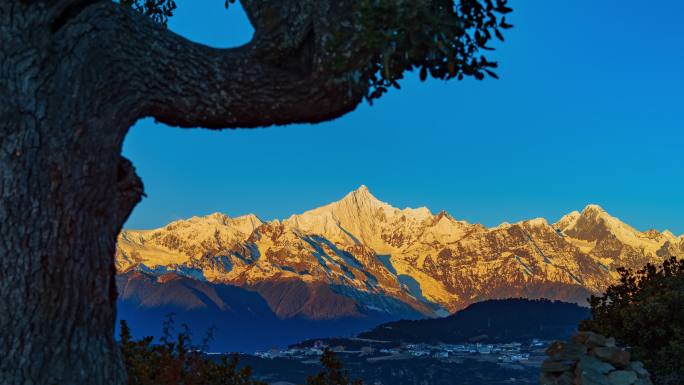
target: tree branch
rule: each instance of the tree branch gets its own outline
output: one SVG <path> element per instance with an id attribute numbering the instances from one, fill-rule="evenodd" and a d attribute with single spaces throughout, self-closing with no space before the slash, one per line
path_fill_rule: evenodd
<path id="1" fill-rule="evenodd" d="M 293 0 L 278 2 L 245 1 L 245 8 L 256 29 L 254 39 L 247 45 L 231 49 L 216 49 L 192 42 L 166 29 L 160 27 L 129 10 L 111 3 L 107 6 L 117 8 L 117 19 L 119 55 L 127 55 L 134 73 L 130 75 L 132 79 L 138 79 L 142 113 L 166 124 L 183 127 L 230 128 L 266 126 L 308 122 L 313 123 L 333 119 L 353 110 L 361 101 L 365 88 L 347 81 L 333 82 L 328 74 L 315 64 L 324 52 L 319 33 L 311 22 L 314 0 L 304 1 Z M 330 9 L 316 5 L 316 12 Z"/>

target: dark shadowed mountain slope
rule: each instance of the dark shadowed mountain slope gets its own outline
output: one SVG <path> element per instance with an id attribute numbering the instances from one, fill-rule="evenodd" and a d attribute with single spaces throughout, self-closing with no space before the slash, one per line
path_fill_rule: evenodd
<path id="1" fill-rule="evenodd" d="M 506 299 L 504 300 L 490 300 L 473 304 L 455 314 L 442 318 L 419 320 L 402 320 L 381 325 L 368 332 L 361 333 L 358 337 L 397 342 L 432 343 L 436 342 L 453 343 L 472 341 L 476 339 L 491 342 L 502 342 L 519 341 L 532 338 L 547 339 L 566 339 L 577 329 L 580 320 L 590 317 L 590 310 L 575 304 L 546 300 Z"/>
<path id="2" fill-rule="evenodd" d="M 149 336 L 161 337 L 163 322 L 169 314 L 173 314 L 176 327 L 187 324 L 193 332 L 196 342 L 200 342 L 210 328 L 214 328 L 214 337 L 210 349 L 223 352 L 238 351 L 246 352 L 285 346 L 304 339 L 331 336 L 350 336 L 384 322 L 392 321 L 398 315 L 414 319 L 421 315 L 404 304 L 392 298 L 374 298 L 364 300 L 368 302 L 382 302 L 395 307 L 395 311 L 388 313 L 357 307 L 349 294 L 344 296 L 337 294 L 328 286 L 312 287 L 297 281 L 272 282 L 248 289 L 227 284 L 205 282 L 171 273 L 167 273 L 159 276 L 132 271 L 117 276 L 117 286 L 120 294 L 118 302 L 118 318 L 127 320 L 136 336 Z M 312 319 L 291 310 L 310 307 L 312 312 L 334 313 L 335 317 L 324 319 Z"/>

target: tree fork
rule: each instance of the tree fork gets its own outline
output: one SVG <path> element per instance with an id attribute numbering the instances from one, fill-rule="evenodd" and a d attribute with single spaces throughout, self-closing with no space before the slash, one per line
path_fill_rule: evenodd
<path id="1" fill-rule="evenodd" d="M 5 0 L 0 5 L 0 385 L 126 384 L 125 370 L 114 337 L 116 296 L 114 256 L 118 232 L 143 195 L 143 186 L 130 161 L 120 155 L 124 137 L 131 125 L 144 116 L 181 127 L 236 128 L 328 120 L 355 109 L 366 90 L 350 83 L 331 83 L 316 61 L 324 54 L 320 37 L 325 26 L 312 20 L 342 14 L 326 1 L 300 0 L 266 2 L 246 0 L 242 2 L 256 30 L 252 43 L 233 49 L 215 49 L 191 42 L 110 1 L 70 0 L 37 1 Z"/>

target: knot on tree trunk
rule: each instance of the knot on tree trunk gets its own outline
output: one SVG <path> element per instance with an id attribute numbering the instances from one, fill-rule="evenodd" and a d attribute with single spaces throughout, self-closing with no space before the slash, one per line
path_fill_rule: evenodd
<path id="1" fill-rule="evenodd" d="M 133 209 L 141 200 L 144 195 L 145 197 L 143 183 L 141 179 L 135 172 L 135 168 L 130 160 L 121 155 L 119 162 L 117 174 L 117 181 L 116 185 L 117 193 L 117 221 L 120 229 L 123 225 L 131 213 Z"/>

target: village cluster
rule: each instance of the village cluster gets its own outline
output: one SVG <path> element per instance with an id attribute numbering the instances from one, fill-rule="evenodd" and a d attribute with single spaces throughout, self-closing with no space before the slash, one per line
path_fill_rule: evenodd
<path id="1" fill-rule="evenodd" d="M 534 339 L 525 343 L 517 342 L 488 344 L 480 343 L 446 344 L 405 344 L 395 347 L 377 347 L 372 344 L 353 349 L 341 345 L 335 346 L 330 346 L 323 341 L 316 341 L 313 345 L 306 347 L 292 347 L 282 350 L 274 349 L 264 352 L 256 352 L 255 355 L 262 358 L 286 358 L 303 360 L 322 355 L 325 350 L 329 349 L 338 354 L 347 354 L 367 357 L 376 359 L 389 358 L 393 359 L 424 358 L 431 358 L 442 359 L 487 356 L 506 363 L 521 362 L 529 360 L 532 353 L 542 351 L 548 345 L 548 341 Z M 368 340 L 368 342 L 382 342 Z M 356 339 L 356 343 L 362 340 Z"/>

